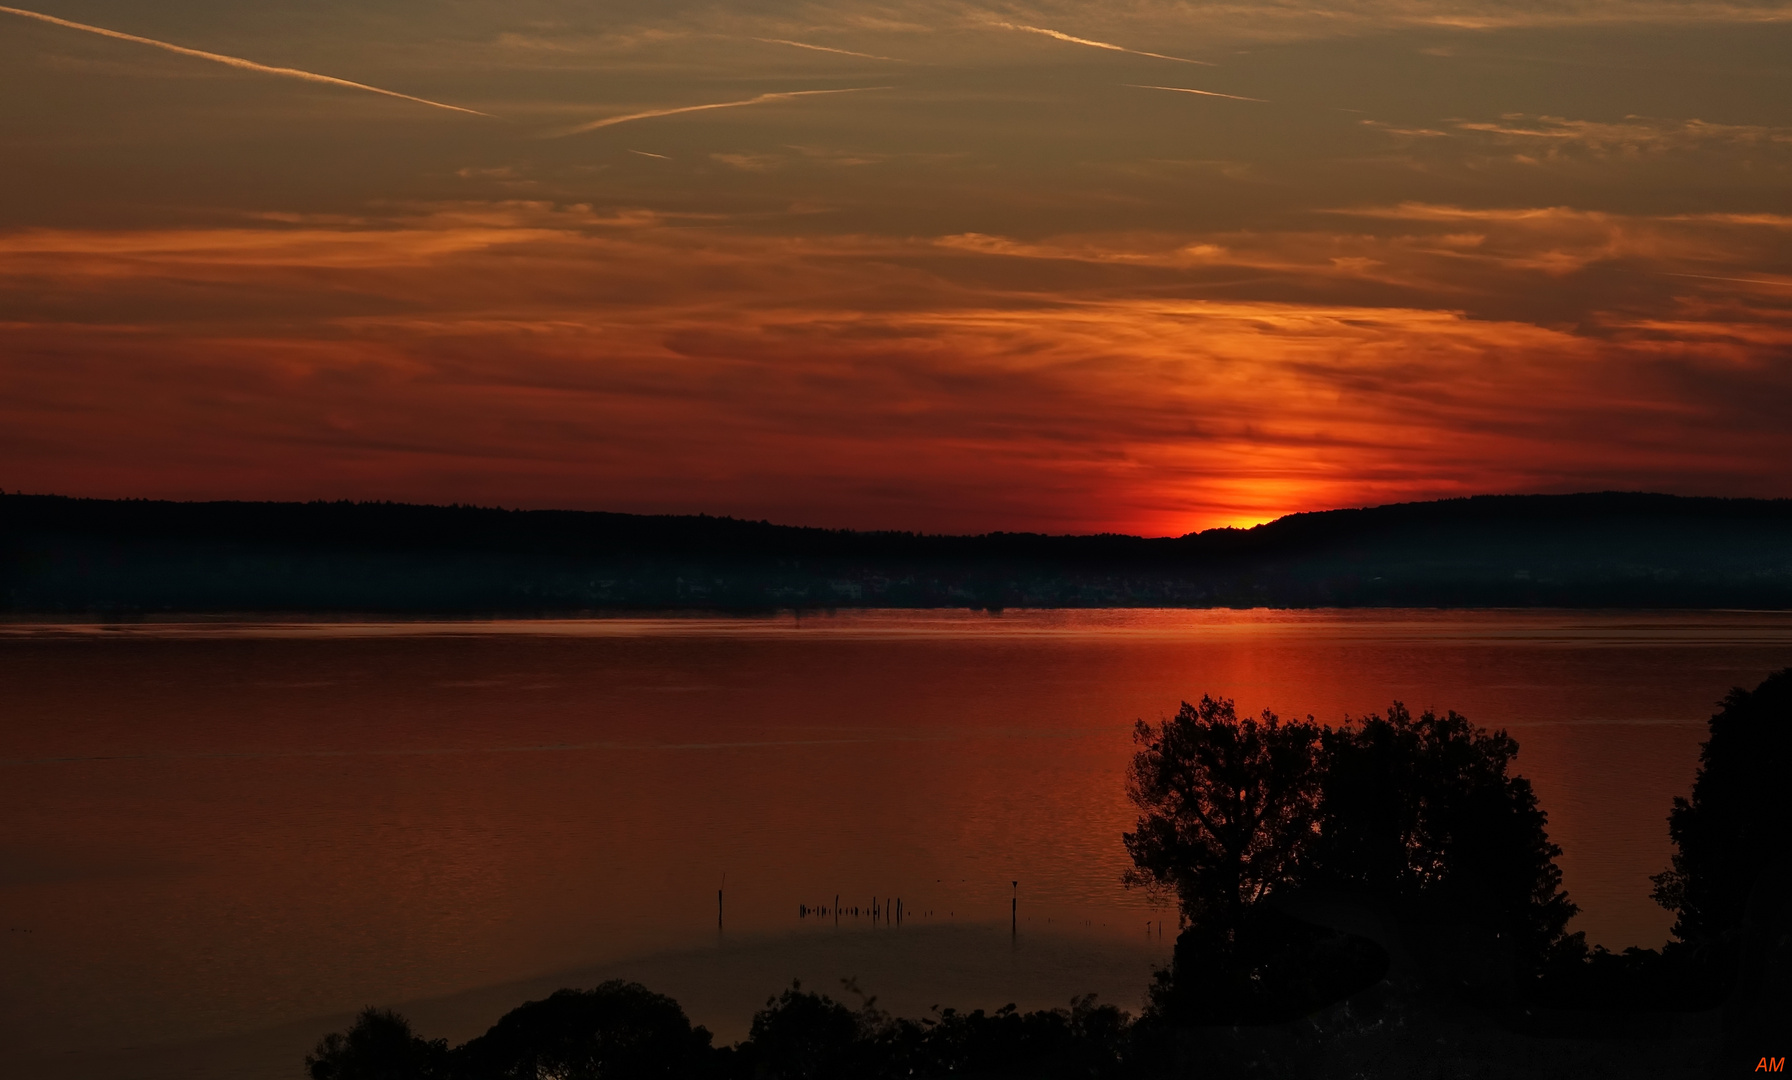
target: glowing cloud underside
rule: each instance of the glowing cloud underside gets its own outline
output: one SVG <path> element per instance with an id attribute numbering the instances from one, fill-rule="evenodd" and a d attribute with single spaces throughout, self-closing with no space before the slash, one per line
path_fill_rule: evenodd
<path id="1" fill-rule="evenodd" d="M 440 109 L 486 117 L 490 114 L 352 81 L 298 69 L 272 66 L 237 57 L 204 51 L 17 8 L 0 6 L 0 12 L 122 41 L 143 45 L 248 71 L 357 90 L 412 102 Z"/>

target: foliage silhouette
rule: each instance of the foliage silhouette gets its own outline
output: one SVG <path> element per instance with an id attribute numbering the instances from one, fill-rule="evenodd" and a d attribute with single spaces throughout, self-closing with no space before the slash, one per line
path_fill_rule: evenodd
<path id="1" fill-rule="evenodd" d="M 1249 910 L 1238 924 L 1222 926 L 1209 921 L 1195 922 L 1178 936 L 1169 968 L 1158 971 L 1149 992 L 1148 1019 L 1175 1024 L 1235 1025 L 1276 1023 L 1296 1019 L 1375 983 L 1386 974 L 1390 961 L 1384 949 L 1365 938 L 1307 924 L 1264 905 Z"/>
<path id="2" fill-rule="evenodd" d="M 488 1033 L 448 1052 L 444 1042 L 425 1043 L 411 1035 L 409 1023 L 395 1013 L 368 1010 L 348 1032 L 328 1035 L 306 1062 L 313 1077 L 329 1080 L 631 1080 L 1015 1080 L 1101 1080 L 1122 1076 L 1133 1029 L 1130 1015 L 1086 995 L 1067 1008 L 1021 1013 L 1011 1004 L 991 1014 L 944 1009 L 920 1021 L 892 1018 L 867 997 L 857 1009 L 794 983 L 755 1014 L 749 1039 L 734 1048 L 714 1049 L 704 1028 L 691 1028 L 677 1002 L 632 983 L 610 982 L 590 991 L 565 990 L 507 1013 Z"/>
<path id="3" fill-rule="evenodd" d="M 1184 702 L 1176 716 L 1156 727 L 1139 720 L 1133 733 L 1137 749 L 1127 774 L 1127 793 L 1139 811 L 1137 827 L 1122 838 L 1135 865 L 1125 874 L 1125 883 L 1174 894 L 1189 919 L 1236 925 L 1248 910 L 1279 886 L 1293 882 L 1303 855 L 1316 838 L 1321 772 L 1321 728 L 1309 721 L 1285 723 L 1267 709 L 1259 719 L 1238 719 L 1233 701 L 1204 696 L 1198 706 Z"/>
<path id="4" fill-rule="evenodd" d="M 589 990 L 562 989 L 543 1000 L 526 1003 L 507 1014 L 485 1034 L 455 1050 L 456 1075 L 479 1080 L 535 1080 L 542 1076 L 559 1080 L 664 1080 L 703 1075 L 711 1065 L 711 1034 L 703 1027 L 692 1027 L 680 1004 L 637 983 L 612 980 Z"/>
<path id="5" fill-rule="evenodd" d="M 1503 731 L 1488 732 L 1455 713 L 1414 715 L 1402 704 L 1334 729 L 1311 722 L 1283 722 L 1267 710 L 1260 719 L 1239 719 L 1232 701 L 1208 696 L 1159 726 L 1138 723 L 1127 791 L 1139 812 L 1136 830 L 1124 836 L 1134 863 L 1125 882 L 1174 893 L 1189 927 L 1178 940 L 1175 958 L 1153 989 L 1153 1009 L 1179 1020 L 1208 1023 L 1256 1022 L 1301 1014 L 1377 979 L 1386 957 L 1369 941 L 1336 937 L 1263 909 L 1280 894 L 1320 888 L 1366 891 L 1399 917 L 1417 949 L 1463 993 L 1504 1000 L 1529 987 L 1550 963 L 1585 955 L 1584 939 L 1565 933 L 1576 908 L 1563 890 L 1544 814 L 1528 781 L 1511 771 L 1519 745 Z"/>
<path id="6" fill-rule="evenodd" d="M 1792 802 L 1785 797 L 1786 773 L 1792 762 L 1792 667 L 1772 674 L 1752 691 L 1734 688 L 1710 720 L 1690 798 L 1676 798 L 1669 819 L 1669 833 L 1677 848 L 1670 869 L 1653 877 L 1655 900 L 1678 915 L 1672 931 L 1681 942 L 1720 947 L 1732 940 L 1742 923 L 1750 893 L 1767 865 L 1786 858 L 1792 847 Z"/>
<path id="7" fill-rule="evenodd" d="M 1481 729 L 1453 711 L 1440 716 L 1428 710 L 1416 718 L 1397 701 L 1385 715 L 1374 714 L 1325 733 L 1323 794 L 1319 807 L 1318 837 L 1306 875 L 1310 881 L 1357 884 L 1389 901 L 1409 916 L 1470 925 L 1492 932 L 1522 974 L 1535 975 L 1559 950 L 1583 951 L 1584 943 L 1565 934 L 1567 923 L 1578 910 L 1561 887 L 1560 850 L 1547 836 L 1547 819 L 1528 780 L 1511 773 L 1519 745 L 1506 732 Z"/>
<path id="8" fill-rule="evenodd" d="M 1719 1066 L 1740 1071 L 1765 1046 L 1784 1038 L 1792 1012 L 1792 803 L 1785 796 L 1786 771 L 1792 764 L 1792 667 L 1771 674 L 1753 690 L 1733 689 L 1710 720 L 1690 798 L 1676 798 L 1669 816 L 1669 833 L 1676 846 L 1670 869 L 1654 877 L 1656 901 L 1676 913 L 1675 941 L 1663 950 L 1663 962 L 1691 970 L 1710 998 L 1725 995 L 1724 1022 L 1726 1045 Z"/>
<path id="9" fill-rule="evenodd" d="M 997 1080 L 1080 1080 L 1121 1075 L 1127 1059 L 1130 1016 L 1113 1005 L 1097 1005 L 1093 994 L 1071 1001 L 1071 1008 L 1020 1013 L 1012 1003 L 988 1015 L 981 1009 L 966 1014 L 949 1008 L 919 1022 L 901 1020 L 885 1027 L 882 1042 L 901 1051 L 887 1056 L 890 1076 L 957 1077 Z"/>
<path id="10" fill-rule="evenodd" d="M 407 1020 L 396 1012 L 369 1007 L 361 1012 L 347 1032 L 327 1034 L 304 1060 L 310 1080 L 435 1080 L 448 1077 L 449 1052 L 445 1040 L 426 1041 L 414 1035 Z"/>
<path id="11" fill-rule="evenodd" d="M 793 980 L 792 986 L 768 1001 L 765 1008 L 754 1014 L 744 1063 L 754 1076 L 772 1080 L 832 1080 L 861 1074 L 867 1066 L 866 1042 L 872 1025 L 866 1016 L 823 994 L 802 991 L 800 981 Z"/>

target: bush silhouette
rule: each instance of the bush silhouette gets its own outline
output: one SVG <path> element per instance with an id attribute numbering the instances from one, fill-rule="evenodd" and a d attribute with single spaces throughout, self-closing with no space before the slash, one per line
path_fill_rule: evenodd
<path id="1" fill-rule="evenodd" d="M 827 1080 L 858 1075 L 862 1068 L 867 1030 L 862 1014 L 824 994 L 803 991 L 798 980 L 753 1016 L 747 1058 L 752 1075 L 767 1080 Z"/>
<path id="2" fill-rule="evenodd" d="M 406 1018 L 389 1010 L 367 1008 L 358 1015 L 355 1023 L 345 1032 L 328 1034 L 305 1059 L 307 1074 L 314 1080 L 433 1080 L 446 1077 L 449 1054 L 444 1040 L 425 1041 L 415 1036 Z"/>
<path id="3" fill-rule="evenodd" d="M 472 1080 L 535 1080 L 539 1077 L 554 1077 L 558 1080 L 666 1080 L 706 1075 L 712 1064 L 711 1034 L 701 1026 L 693 1028 L 681 1006 L 672 998 L 654 993 L 638 983 L 613 980 L 589 990 L 563 989 L 543 1000 L 526 1003 L 502 1017 L 490 1030 L 455 1052 L 457 1074 Z"/>
<path id="4" fill-rule="evenodd" d="M 981 1080 L 1091 1080 L 1122 1075 L 1131 1034 L 1131 1017 L 1112 1005 L 1098 1005 L 1093 994 L 1072 1001 L 1069 1008 L 1020 1013 L 1012 1003 L 990 1014 L 980 1009 L 967 1013 L 948 1008 L 919 1022 L 904 1020 L 886 1024 L 878 1034 L 880 1076 Z"/>

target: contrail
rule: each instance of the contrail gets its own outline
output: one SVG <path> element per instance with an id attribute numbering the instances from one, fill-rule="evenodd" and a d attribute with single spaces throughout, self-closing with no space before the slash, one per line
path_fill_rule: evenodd
<path id="1" fill-rule="evenodd" d="M 846 93 L 890 89 L 890 87 L 863 87 L 852 88 L 764 93 L 748 99 L 652 110 L 601 119 L 558 131 L 546 133 L 543 137 L 556 138 L 579 134 L 633 121 L 694 112 L 754 105 L 767 102 L 808 96 Z"/>
<path id="2" fill-rule="evenodd" d="M 663 160 L 671 160 L 667 155 L 631 149 L 630 148 L 628 152 L 642 156 Z"/>
<path id="3" fill-rule="evenodd" d="M 1132 88 L 1153 89 L 1250 102 L 1268 103 L 1266 99 L 1262 99 L 1189 88 L 1138 84 L 1123 84 Z"/>
<path id="4" fill-rule="evenodd" d="M 1136 55 L 1204 66 L 1215 66 L 1209 62 L 1133 49 L 1110 43 L 1078 37 L 1050 29 L 1001 21 L 997 21 L 993 24 L 1008 29 L 1039 34 L 1070 43 Z"/>
<path id="5" fill-rule="evenodd" d="M 28 10 L 0 6 L 0 12 L 115 39 L 144 45 L 245 70 L 359 90 L 452 111 L 487 117 L 491 114 L 351 81 L 297 69 L 271 66 L 236 57 L 193 49 L 157 40 L 72 21 Z"/>
<path id="6" fill-rule="evenodd" d="M 1792 287 L 1792 279 L 1783 279 L 1779 280 L 1721 276 L 1684 273 L 1669 273 L 1664 276 L 1754 284 L 1785 288 Z"/>
<path id="7" fill-rule="evenodd" d="M 763 43 L 777 44 L 810 50 L 897 63 L 912 63 L 907 60 L 811 44 L 785 39 L 755 38 L 752 39 Z"/>

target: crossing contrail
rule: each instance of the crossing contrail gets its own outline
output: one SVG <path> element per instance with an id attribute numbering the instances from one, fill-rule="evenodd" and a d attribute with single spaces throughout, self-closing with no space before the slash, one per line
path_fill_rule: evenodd
<path id="1" fill-rule="evenodd" d="M 0 5 L 0 12 L 123 41 L 150 46 L 170 52 L 222 64 L 239 69 L 359 90 L 452 111 L 487 117 L 491 114 L 334 77 L 297 69 L 265 65 L 246 59 L 189 48 L 162 41 L 72 21 L 41 13 Z"/>
<path id="2" fill-rule="evenodd" d="M 1262 99 L 1189 88 L 1140 84 L 1124 84 L 1132 88 L 1153 89 L 1250 102 L 1267 103 L 1267 99 Z"/>
<path id="3" fill-rule="evenodd" d="M 1127 86 L 1131 86 L 1134 90 L 1169 90 L 1178 93 L 1198 93 L 1203 97 L 1225 97 L 1236 102 L 1263 102 L 1266 107 L 1270 100 L 1263 97 L 1243 97 L 1234 93 L 1222 93 L 1216 90 L 1191 90 L 1185 86 L 1148 86 L 1142 82 L 1127 82 Z"/>
<path id="4" fill-rule="evenodd" d="M 1209 62 L 1129 48 L 1115 44 L 1078 37 L 1056 30 L 997 20 L 994 25 L 1008 29 L 1044 35 L 1062 41 L 1112 51 L 1147 57 L 1205 66 L 1215 66 Z"/>
<path id="5" fill-rule="evenodd" d="M 910 63 L 910 61 L 895 58 L 812 44 L 787 39 L 753 38 L 763 43 L 778 44 L 808 50 L 830 53 L 854 57 L 901 63 Z"/>
<path id="6" fill-rule="evenodd" d="M 806 96 L 837 94 L 888 89 L 890 87 L 862 87 L 821 90 L 774 92 L 764 93 L 748 99 L 650 110 L 605 118 L 565 129 L 548 133 L 545 137 L 556 138 L 579 134 L 634 121 L 701 111 L 739 107 Z"/>

